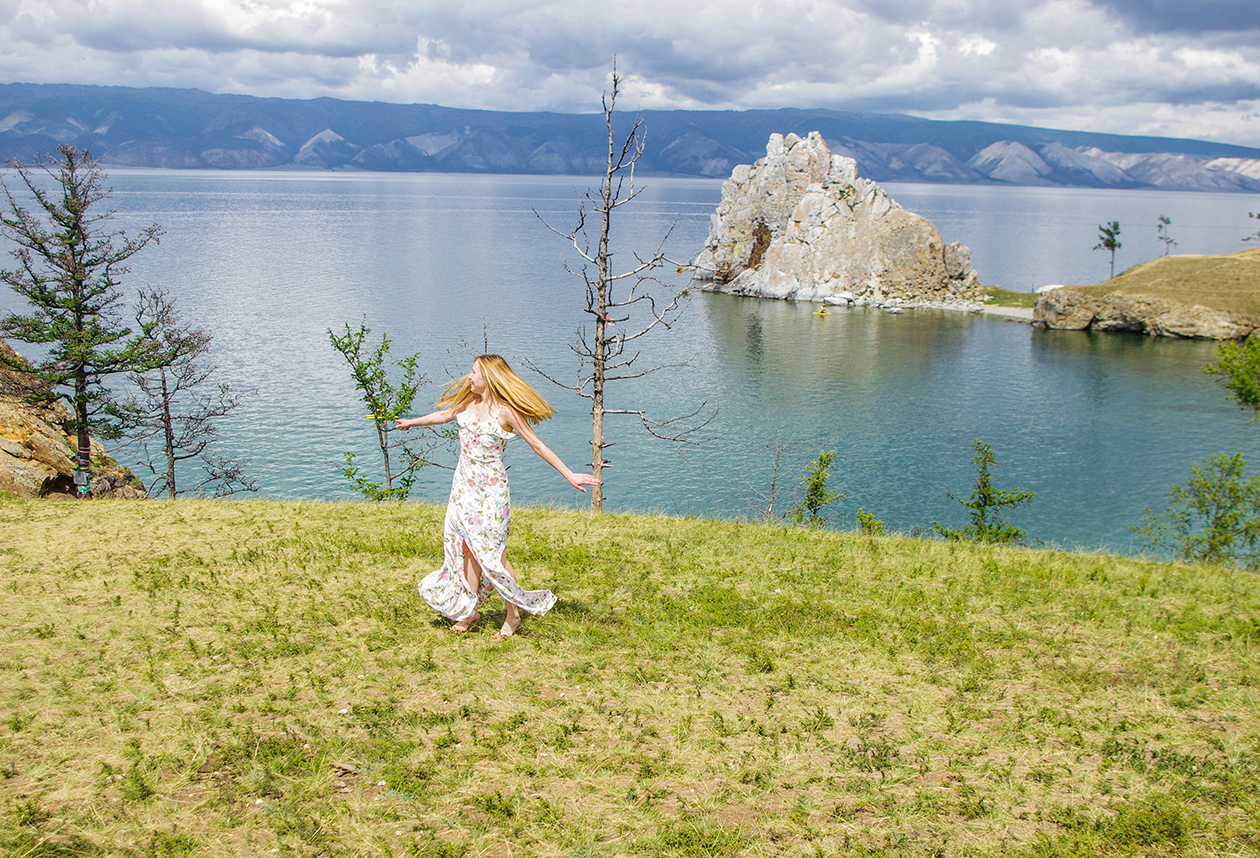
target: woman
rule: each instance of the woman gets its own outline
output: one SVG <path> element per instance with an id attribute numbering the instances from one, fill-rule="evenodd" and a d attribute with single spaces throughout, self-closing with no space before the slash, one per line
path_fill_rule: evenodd
<path id="1" fill-rule="evenodd" d="M 521 622 L 520 609 L 541 616 L 555 604 L 555 595 L 547 590 L 526 591 L 520 587 L 505 554 L 510 522 L 510 498 L 503 456 L 507 441 L 519 436 L 577 490 L 600 483 L 593 475 L 573 473 L 536 435 L 531 425 L 551 417 L 556 411 L 498 355 L 481 355 L 474 360 L 471 372 L 451 383 L 436 404 L 438 410 L 424 416 L 396 421 L 399 429 L 436 425 L 456 420 L 459 426 L 460 456 L 456 467 L 444 525 L 444 564 L 419 582 L 420 594 L 430 606 L 455 622 L 451 629 L 462 634 L 479 618 L 478 610 L 494 590 L 507 600 L 507 615 L 495 639 L 514 635 Z"/>

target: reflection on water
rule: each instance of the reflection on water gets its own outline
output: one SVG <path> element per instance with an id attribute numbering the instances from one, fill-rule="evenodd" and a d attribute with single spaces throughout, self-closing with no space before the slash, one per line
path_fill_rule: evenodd
<path id="1" fill-rule="evenodd" d="M 837 451 L 833 486 L 849 495 L 832 515 L 848 527 L 860 505 L 897 530 L 965 520 L 946 492 L 966 497 L 974 480 L 971 440 L 986 439 L 998 452 L 997 485 L 1037 491 L 1037 500 L 1011 517 L 1035 537 L 1060 544 L 1130 548 L 1129 530 L 1147 505 L 1161 509 L 1168 485 L 1185 479 L 1190 464 L 1216 452 L 1242 450 L 1260 466 L 1260 434 L 1200 368 L 1213 358 L 1213 344 L 1046 331 L 991 317 L 940 311 L 837 310 L 823 319 L 805 305 L 696 292 L 676 329 L 645 344 L 644 364 L 691 364 L 610 390 L 610 406 L 646 405 L 657 418 L 689 412 L 702 402 L 718 408 L 718 439 L 693 448 L 654 441 L 630 421 L 612 418 L 608 508 L 753 517 L 750 486 L 765 491 L 773 478 L 771 446 L 788 444 L 778 483 L 791 489 L 820 449 Z M 328 343 L 327 330 L 362 321 L 392 337 L 397 355 L 418 351 L 434 383 L 419 398 L 428 401 L 484 342 L 521 368 L 527 358 L 555 377 L 573 379 L 577 363 L 567 346 L 584 320 L 581 285 L 562 270 L 575 253 L 541 225 L 534 209 L 562 229 L 572 225 L 581 178 L 433 175 L 117 172 L 111 177 L 122 226 L 163 224 L 164 243 L 136 257 L 129 283 L 170 288 L 188 319 L 216 333 L 215 354 L 223 379 L 259 391 L 223 426 L 224 452 L 241 456 L 268 497 L 351 498 L 340 472 L 342 450 L 372 451 L 373 437 L 344 364 Z M 1105 260 L 1089 253 L 1097 223 L 1119 217 L 1140 223 L 1168 212 L 1185 252 L 1217 252 L 1247 226 L 1245 196 L 893 185 L 893 197 L 937 222 L 946 238 L 971 245 L 983 280 L 1010 285 L 1081 281 Z M 702 246 L 721 185 L 716 181 L 650 179 L 647 192 L 616 223 L 621 271 L 631 264 L 629 249 L 651 247 L 672 227 L 666 249 L 674 259 L 687 259 Z M 561 413 L 540 427 L 541 437 L 574 468 L 589 460 L 588 403 L 535 378 Z M 582 505 L 586 502 L 522 444 L 509 451 L 516 502 Z M 418 496 L 441 502 L 451 473 L 436 469 L 419 480 Z"/>
<path id="2" fill-rule="evenodd" d="M 1035 503 L 1011 516 L 1038 538 L 1059 543 L 1128 548 L 1130 525 L 1136 524 L 1146 506 L 1161 508 L 1166 487 L 1185 478 L 1190 463 L 1222 450 L 1244 449 L 1260 463 L 1260 447 L 1246 417 L 1200 369 L 1214 357 L 1214 344 L 1040 330 L 990 317 L 940 311 L 916 311 L 898 315 L 858 309 L 818 318 L 805 306 L 709 295 L 702 306 L 716 345 L 712 358 L 726 425 L 740 428 L 726 467 L 732 473 L 753 474 L 767 487 L 766 444 L 779 437 L 799 442 L 793 476 L 822 448 L 837 450 L 837 486 L 850 496 L 842 509 L 848 518 L 859 505 L 901 530 L 940 520 L 961 524 L 963 510 L 946 498 L 946 491 L 966 497 L 974 480 L 970 442 L 976 437 L 990 442 L 998 453 L 997 485 L 1038 491 Z"/>

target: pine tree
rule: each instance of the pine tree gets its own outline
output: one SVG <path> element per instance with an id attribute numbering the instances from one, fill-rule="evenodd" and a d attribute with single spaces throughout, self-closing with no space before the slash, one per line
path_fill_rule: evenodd
<path id="1" fill-rule="evenodd" d="M 47 399 L 63 398 L 73 414 L 67 428 L 77 436 L 77 482 L 81 497 L 90 494 L 91 432 L 105 438 L 117 438 L 124 424 L 115 411 L 106 381 L 111 375 L 152 369 L 151 343 L 144 330 L 134 331 L 123 323 L 119 278 L 128 273 L 125 262 L 150 243 L 158 243 L 162 230 L 155 223 L 129 238 L 124 231 L 108 231 L 107 222 L 116 212 L 99 206 L 110 196 L 97 160 L 89 153 L 62 144 L 55 158 L 37 158 L 33 169 L 20 162 L 10 162 L 34 203 L 20 201 L 6 181 L 0 180 L 6 211 L 0 214 L 0 231 L 16 246 L 11 252 L 17 267 L 0 272 L 0 280 L 28 302 L 28 312 L 5 314 L 0 320 L 0 333 L 21 342 L 46 347 L 44 358 L 31 361 L 30 372 L 44 383 Z"/>

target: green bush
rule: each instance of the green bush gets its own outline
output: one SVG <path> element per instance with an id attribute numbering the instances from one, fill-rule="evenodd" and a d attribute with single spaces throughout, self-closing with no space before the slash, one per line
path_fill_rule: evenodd
<path id="1" fill-rule="evenodd" d="M 1168 551 L 1183 560 L 1239 565 L 1254 570 L 1260 567 L 1260 478 L 1243 481 L 1247 461 L 1241 453 L 1216 455 L 1191 467 L 1191 475 L 1185 486 L 1175 484 L 1168 492 L 1169 506 L 1164 513 L 1157 515 L 1147 508 L 1141 524 L 1131 529 L 1151 547 Z"/>
<path id="2" fill-rule="evenodd" d="M 950 541 L 973 541 L 982 543 L 1003 544 L 1022 543 L 1026 534 L 1023 529 L 1002 521 L 997 514 L 998 510 L 1015 507 L 1030 502 L 1035 496 L 1035 492 L 1015 490 L 1000 490 L 993 487 L 989 469 L 998 464 L 991 446 L 976 438 L 972 443 L 977 454 L 971 460 L 977 467 L 977 480 L 971 496 L 965 501 L 948 494 L 970 511 L 971 524 L 963 529 L 946 528 L 938 522 L 933 522 L 931 528 Z"/>
<path id="3" fill-rule="evenodd" d="M 835 456 L 835 451 L 821 451 L 816 459 L 810 466 L 801 482 L 804 492 L 802 499 L 790 511 L 796 523 L 814 527 L 822 527 L 826 522 L 826 517 L 821 514 L 822 507 L 846 498 L 845 494 L 828 490 L 827 483 L 830 468 Z"/>

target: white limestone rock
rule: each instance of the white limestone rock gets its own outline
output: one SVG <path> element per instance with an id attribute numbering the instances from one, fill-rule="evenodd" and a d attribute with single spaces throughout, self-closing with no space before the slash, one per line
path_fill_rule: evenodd
<path id="1" fill-rule="evenodd" d="M 738 165 L 723 186 L 721 201 L 713 217 L 706 246 L 692 262 L 706 289 L 730 293 L 833 303 L 883 304 L 893 300 L 911 304 L 974 301 L 978 282 L 970 263 L 970 250 L 959 243 L 946 244 L 930 222 L 899 207 L 876 183 L 858 176 L 854 159 L 832 154 L 816 131 L 807 137 L 770 135 L 766 156 L 751 166 Z"/>

